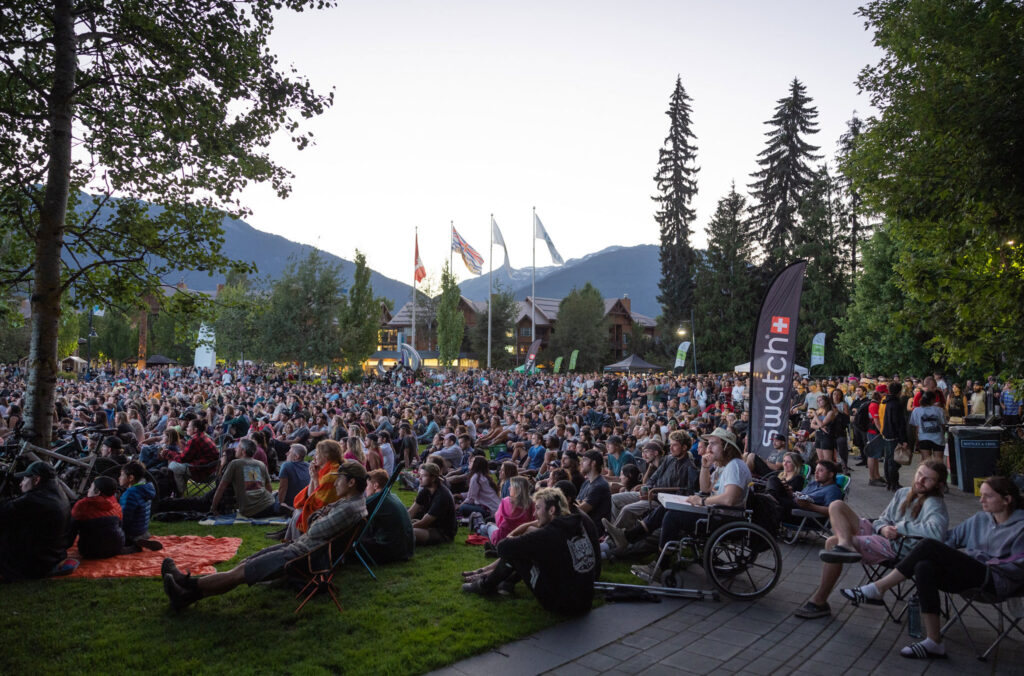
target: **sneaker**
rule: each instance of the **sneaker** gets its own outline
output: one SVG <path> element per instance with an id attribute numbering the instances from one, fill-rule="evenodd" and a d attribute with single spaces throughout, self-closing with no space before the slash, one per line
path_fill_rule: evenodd
<path id="1" fill-rule="evenodd" d="M 831 616 L 830 606 L 826 604 L 819 605 L 809 601 L 794 612 L 794 616 L 803 619 L 813 619 Z"/>
<path id="2" fill-rule="evenodd" d="M 878 478 L 880 479 L 873 479 L 869 480 L 868 485 L 875 487 L 887 487 L 887 483 L 884 479 Z"/>
<path id="3" fill-rule="evenodd" d="M 164 589 L 170 601 L 171 608 L 176 611 L 180 611 L 192 604 L 196 602 L 201 598 L 201 594 L 194 580 L 189 579 L 184 587 L 175 582 L 174 578 L 170 573 L 163 576 Z"/>
<path id="4" fill-rule="evenodd" d="M 479 528 L 484 524 L 483 516 L 478 512 L 472 512 L 469 518 L 469 528 L 470 532 L 474 533 L 478 532 Z"/>
<path id="5" fill-rule="evenodd" d="M 163 549 L 163 545 L 159 541 L 152 539 L 137 539 L 133 542 L 139 547 L 151 551 L 159 551 Z"/>
<path id="6" fill-rule="evenodd" d="M 465 583 L 461 586 L 462 592 L 467 593 L 481 595 L 489 595 L 491 592 L 483 587 L 482 583 L 482 579 L 476 579 L 472 581 Z"/>
<path id="7" fill-rule="evenodd" d="M 57 577 L 70 575 L 79 567 L 80 561 L 73 558 L 66 558 L 54 567 L 53 571 L 51 573 L 51 577 Z"/>
<path id="8" fill-rule="evenodd" d="M 860 561 L 862 557 L 860 553 L 837 544 L 832 550 L 821 550 L 819 553 L 820 560 L 827 563 L 836 563 L 843 564 L 856 563 Z"/>
<path id="9" fill-rule="evenodd" d="M 602 518 L 601 522 L 605 529 L 605 530 L 614 543 L 617 549 L 625 549 L 628 547 L 629 543 L 626 537 L 624 529 L 616 527 L 606 518 Z"/>

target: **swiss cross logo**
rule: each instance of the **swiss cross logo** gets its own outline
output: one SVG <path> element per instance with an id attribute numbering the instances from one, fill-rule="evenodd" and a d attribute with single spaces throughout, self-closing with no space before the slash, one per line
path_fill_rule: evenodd
<path id="1" fill-rule="evenodd" d="M 772 319 L 770 332 L 776 334 L 788 335 L 790 319 L 787 317 L 773 316 Z"/>

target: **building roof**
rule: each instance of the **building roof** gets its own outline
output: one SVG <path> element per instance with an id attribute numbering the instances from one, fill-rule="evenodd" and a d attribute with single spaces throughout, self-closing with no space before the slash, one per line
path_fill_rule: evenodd
<path id="1" fill-rule="evenodd" d="M 536 297 L 537 326 L 548 326 L 555 323 L 558 317 L 558 308 L 562 299 L 555 299 Z M 635 322 L 646 328 L 656 326 L 655 320 L 645 315 L 640 314 L 627 309 L 625 305 L 621 305 L 626 314 Z M 525 301 L 518 301 L 519 310 L 516 320 L 517 324 L 524 320 L 530 320 L 532 309 L 531 302 L 532 298 L 528 296 Z M 622 299 L 618 298 L 603 299 L 605 316 L 609 314 L 617 304 L 621 303 Z"/>
<path id="2" fill-rule="evenodd" d="M 412 301 L 404 303 L 385 325 L 388 328 L 400 328 L 412 326 Z M 486 301 L 474 301 L 460 295 L 460 306 L 473 312 L 478 313 L 487 312 L 487 305 Z"/>

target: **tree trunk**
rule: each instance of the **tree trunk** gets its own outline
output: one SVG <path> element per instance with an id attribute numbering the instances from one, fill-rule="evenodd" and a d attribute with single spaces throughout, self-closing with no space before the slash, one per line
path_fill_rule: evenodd
<path id="1" fill-rule="evenodd" d="M 47 448 L 51 440 L 54 397 L 58 366 L 57 357 L 59 324 L 61 308 L 61 253 L 70 186 L 72 145 L 72 101 L 77 64 L 77 58 L 71 0 L 55 0 L 53 13 L 54 35 L 54 79 L 48 107 L 50 130 L 47 180 L 35 243 L 34 276 L 31 300 L 32 328 L 29 358 L 29 375 L 26 395 L 24 436 L 33 443 Z"/>

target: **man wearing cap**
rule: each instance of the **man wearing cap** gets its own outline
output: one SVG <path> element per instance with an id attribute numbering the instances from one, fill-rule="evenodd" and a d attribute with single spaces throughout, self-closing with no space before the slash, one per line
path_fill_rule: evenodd
<path id="1" fill-rule="evenodd" d="M 173 609 L 180 610 L 205 597 L 224 594 L 244 583 L 250 585 L 281 577 L 288 562 L 309 552 L 360 525 L 367 514 L 363 495 L 367 485 L 367 473 L 361 463 L 346 460 L 339 468 L 334 488 L 340 498 L 315 513 L 308 531 L 293 542 L 270 546 L 247 558 L 230 571 L 194 578 L 179 571 L 171 558 L 164 559 L 161 570 L 165 592 Z"/>
<path id="2" fill-rule="evenodd" d="M 772 472 L 781 469 L 784 456 L 789 449 L 788 439 L 786 435 L 777 432 L 772 434 L 773 448 L 767 459 L 763 459 L 755 453 L 749 452 L 744 455 L 744 459 L 753 476 L 763 477 Z"/>
<path id="3" fill-rule="evenodd" d="M 37 461 L 15 476 L 20 480 L 21 496 L 0 504 L 0 580 L 11 581 L 29 578 L 42 578 L 50 575 L 58 564 L 66 558 L 67 537 L 70 523 L 70 505 L 57 484 L 54 468 L 46 462 Z"/>

